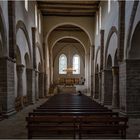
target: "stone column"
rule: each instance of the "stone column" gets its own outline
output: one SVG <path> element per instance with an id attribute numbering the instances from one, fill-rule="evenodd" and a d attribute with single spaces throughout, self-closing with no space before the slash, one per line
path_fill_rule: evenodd
<path id="1" fill-rule="evenodd" d="M 39 73 L 39 98 L 43 98 L 44 96 L 44 73 Z"/>
<path id="2" fill-rule="evenodd" d="M 14 76 L 15 66 L 15 61 L 12 61 L 14 60 L 8 57 L 2 57 L 4 58 L 0 58 L 0 107 L 2 112 L 4 116 L 8 117 L 9 116 L 16 112 L 15 109 L 15 80 Z"/>
<path id="3" fill-rule="evenodd" d="M 8 23 L 9 27 L 9 31 L 8 29 L 9 33 L 9 57 L 13 59 L 15 59 L 16 55 L 16 26 L 15 11 L 15 1 L 8 1 L 8 15 L 9 25 Z"/>
<path id="4" fill-rule="evenodd" d="M 128 115 L 129 116 L 139 117 L 140 115 L 140 60 L 135 60 L 131 59 L 133 60 L 125 60 L 124 62 L 120 63 L 119 68 L 119 79 L 120 101 L 120 108 L 121 112 Z"/>
<path id="5" fill-rule="evenodd" d="M 46 98 L 48 93 L 47 88 L 47 74 L 44 74 L 44 95 Z"/>
<path id="6" fill-rule="evenodd" d="M 100 71 L 103 70 L 103 66 L 104 58 L 104 30 L 100 30 L 100 48 L 101 46 L 100 53 Z"/>
<path id="7" fill-rule="evenodd" d="M 94 88 L 95 86 L 95 92 L 94 95 L 95 93 L 94 97 L 95 99 L 99 99 L 99 78 L 98 73 L 95 73 L 95 83 L 94 81 L 95 85 Z"/>
<path id="8" fill-rule="evenodd" d="M 36 39 L 36 28 L 34 27 L 32 27 L 32 39 L 33 53 L 33 68 L 36 69 L 37 68 L 36 63 L 36 43 L 35 45 Z"/>
<path id="9" fill-rule="evenodd" d="M 35 71 L 35 99 L 38 100 L 39 100 L 39 87 L 38 89 L 39 82 L 38 84 L 39 80 L 38 81 L 39 77 L 39 72 L 37 71 Z"/>
<path id="10" fill-rule="evenodd" d="M 17 80 L 18 78 L 17 83 L 17 96 L 23 96 L 23 81 L 22 74 L 23 76 L 24 65 L 20 64 L 22 65 L 18 65 L 16 66 L 17 72 Z"/>
<path id="11" fill-rule="evenodd" d="M 93 75 L 91 75 L 91 96 L 93 99 Z"/>
<path id="12" fill-rule="evenodd" d="M 114 66 L 113 68 L 112 66 L 113 81 L 113 92 L 112 103 L 112 107 L 115 108 L 119 108 L 119 67 L 118 66 Z"/>
<path id="13" fill-rule="evenodd" d="M 119 11 L 118 16 L 119 14 L 118 21 L 118 46 L 117 53 L 117 57 L 120 63 L 121 61 L 122 63 L 124 56 L 124 47 L 125 33 L 125 0 L 119 0 L 118 2 L 119 6 L 119 10 L 117 11 Z"/>
<path id="14" fill-rule="evenodd" d="M 112 73 L 111 69 L 104 69 L 102 72 L 102 103 L 105 105 L 112 105 Z"/>
<path id="15" fill-rule="evenodd" d="M 16 66 L 17 74 L 17 95 L 18 97 L 22 97 L 23 95 L 23 76 L 22 78 L 23 75 L 24 65 L 20 64 L 22 65 L 18 65 Z M 22 108 L 24 106 L 23 103 L 22 99 L 21 102 Z"/>
<path id="16" fill-rule="evenodd" d="M 90 79 L 91 79 L 90 83 L 91 85 L 90 86 L 90 91 L 92 99 L 93 97 L 93 87 L 94 89 L 93 81 L 94 67 L 94 50 L 95 46 L 93 44 L 90 48 L 90 64 L 91 62 L 90 67 L 90 75 L 91 73 Z"/>
<path id="17" fill-rule="evenodd" d="M 100 72 L 98 73 L 99 79 L 99 101 L 101 104 L 102 92 L 102 73 Z"/>
<path id="18" fill-rule="evenodd" d="M 35 81 L 35 71 L 32 69 L 27 68 L 26 70 L 27 80 L 27 91 L 28 103 L 31 104 L 35 103 L 35 84 L 33 83 L 36 83 L 32 81 Z"/>

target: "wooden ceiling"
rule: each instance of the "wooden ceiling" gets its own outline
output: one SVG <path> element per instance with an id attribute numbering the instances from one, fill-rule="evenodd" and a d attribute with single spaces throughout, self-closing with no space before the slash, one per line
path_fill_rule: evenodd
<path id="1" fill-rule="evenodd" d="M 95 15 L 97 10 L 98 10 L 98 8 L 100 1 L 98 0 L 80 0 L 82 1 L 78 0 L 62 0 L 64 1 L 56 0 L 45 0 L 39 1 L 39 0 L 37 1 L 38 7 L 41 11 L 43 16 L 93 16 Z"/>

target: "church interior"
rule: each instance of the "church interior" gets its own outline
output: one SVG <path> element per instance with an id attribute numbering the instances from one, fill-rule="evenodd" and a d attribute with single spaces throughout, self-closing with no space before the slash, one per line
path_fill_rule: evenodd
<path id="1" fill-rule="evenodd" d="M 0 3 L 0 139 L 30 139 L 34 138 L 43 139 L 98 139 L 136 139 L 140 138 L 140 4 L 139 0 L 70 0 L 18 0 L 1 0 Z"/>

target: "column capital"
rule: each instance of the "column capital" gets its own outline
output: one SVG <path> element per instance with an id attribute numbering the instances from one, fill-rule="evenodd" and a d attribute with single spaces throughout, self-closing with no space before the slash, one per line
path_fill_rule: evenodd
<path id="1" fill-rule="evenodd" d="M 23 72 L 23 70 L 25 66 L 22 64 L 18 64 L 20 65 L 16 65 L 17 72 L 18 71 Z"/>

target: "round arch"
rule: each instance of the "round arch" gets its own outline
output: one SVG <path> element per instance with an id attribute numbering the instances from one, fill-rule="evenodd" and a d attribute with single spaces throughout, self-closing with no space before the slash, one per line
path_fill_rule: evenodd
<path id="1" fill-rule="evenodd" d="M 135 28 L 134 32 L 132 36 L 131 43 L 128 53 L 128 57 L 126 58 L 133 59 L 140 59 L 140 45 L 139 47 L 140 43 L 140 38 L 139 40 L 140 32 L 140 20 Z"/>
<path id="2" fill-rule="evenodd" d="M 45 38 L 46 38 L 46 42 L 48 39 L 48 38 L 53 30 L 60 26 L 67 25 L 72 25 L 78 27 L 84 31 L 88 37 L 90 42 L 90 44 L 92 44 L 92 40 L 87 30 L 83 27 L 75 23 L 71 23 L 67 22 L 69 23 L 61 23 L 56 25 L 50 29 Z"/>
<path id="3" fill-rule="evenodd" d="M 16 34 L 20 28 L 22 31 L 23 31 L 26 38 L 28 45 L 29 53 L 30 59 L 31 57 L 31 45 L 29 37 L 28 32 L 25 25 L 23 21 L 19 20 L 16 25 Z"/>
<path id="4" fill-rule="evenodd" d="M 58 39 L 53 43 L 52 48 L 53 50 L 53 48 L 58 41 L 68 38 L 73 39 L 79 42 L 83 47 L 85 51 L 86 52 L 87 52 L 85 47 L 83 43 L 83 41 L 82 43 L 80 39 L 79 41 L 79 39 L 72 36 L 65 36 L 63 37 L 62 37 Z"/>
<path id="5" fill-rule="evenodd" d="M 112 26 L 110 30 L 108 35 L 106 44 L 105 49 L 105 63 L 104 63 L 106 67 L 107 61 L 107 54 L 109 46 L 110 40 L 112 36 L 114 33 L 118 36 L 118 32 L 116 27 L 114 26 Z"/>
<path id="6" fill-rule="evenodd" d="M 125 53 L 127 59 L 128 57 L 128 56 L 131 46 L 131 40 L 133 28 L 136 15 L 137 11 L 137 6 L 138 8 L 139 1 L 134 1 L 133 8 L 131 13 L 131 17 L 130 18 L 128 31 L 126 44 L 126 48 Z"/>
<path id="7" fill-rule="evenodd" d="M 63 39 L 65 39 L 65 37 L 61 37 L 63 38 L 59 38 L 56 43 L 55 41 L 54 44 L 52 48 L 52 52 L 53 52 L 53 48 L 54 48 L 57 42 Z M 81 40 L 77 40 L 80 44 L 81 45 L 84 50 L 83 50 L 85 55 L 86 52 L 85 49 L 84 44 L 81 44 L 83 42 L 80 43 L 79 41 Z M 72 46 L 77 50 L 77 51 L 80 55 L 81 57 L 82 55 L 81 51 L 80 53 L 79 51 L 75 45 Z M 59 51 L 58 53 L 65 47 L 69 44 L 65 44 Z M 54 63 L 57 56 L 54 57 L 53 65 L 54 67 Z M 82 57 L 82 59 L 84 63 L 85 66 L 84 57 L 86 56 Z M 72 37 L 72 39 L 75 39 L 76 40 L 76 39 Z M 66 36 L 66 38 L 67 38 L 67 37 Z"/>

